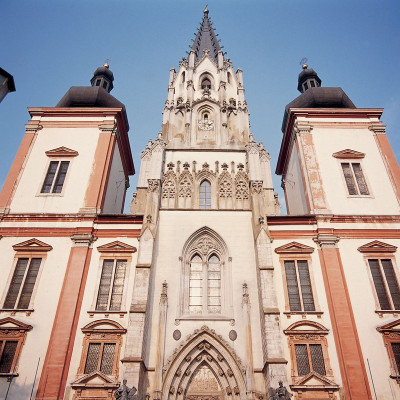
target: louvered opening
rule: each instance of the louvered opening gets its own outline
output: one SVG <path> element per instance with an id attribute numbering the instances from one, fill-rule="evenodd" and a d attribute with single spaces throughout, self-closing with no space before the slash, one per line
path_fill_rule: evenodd
<path id="1" fill-rule="evenodd" d="M 309 344 L 311 360 L 313 369 L 313 370 L 321 375 L 326 375 L 325 365 L 323 355 L 322 346 L 319 344 Z"/>
<path id="2" fill-rule="evenodd" d="M 306 311 L 315 311 L 315 306 L 313 298 L 312 290 L 309 271 L 308 265 L 307 261 L 303 260 L 299 260 L 297 263 L 301 289 L 304 309 Z"/>
<path id="3" fill-rule="evenodd" d="M 307 345 L 305 344 L 295 344 L 295 351 L 297 367 L 298 375 L 301 376 L 307 375 L 310 371 L 309 359 L 308 358 Z"/>
<path id="4" fill-rule="evenodd" d="M 369 195 L 368 187 L 367 186 L 361 167 L 360 163 L 352 163 L 352 165 L 354 173 L 357 183 L 360 195 Z"/>
<path id="5" fill-rule="evenodd" d="M 108 309 L 108 303 L 110 291 L 114 262 L 114 260 L 104 260 L 103 265 L 99 288 L 97 300 L 96 305 L 96 310 L 104 311 Z"/>
<path id="6" fill-rule="evenodd" d="M 0 373 L 8 373 L 12 372 L 12 367 L 18 343 L 18 341 L 6 341 L 4 342 L 0 342 L 0 349 L 1 353 L 0 362 Z"/>
<path id="7" fill-rule="evenodd" d="M 290 309 L 292 311 L 301 311 L 301 306 L 297 278 L 295 266 L 295 261 L 284 261 L 286 279 L 288 294 Z"/>
<path id="8" fill-rule="evenodd" d="M 376 292 L 380 306 L 382 310 L 390 310 L 391 308 L 384 282 L 383 277 L 380 270 L 379 263 L 377 259 L 370 259 L 368 260 Z"/>
<path id="9" fill-rule="evenodd" d="M 41 190 L 41 193 L 50 193 L 52 185 L 57 169 L 59 162 L 57 161 L 51 161 Z"/>
<path id="10" fill-rule="evenodd" d="M 61 193 L 62 189 L 65 179 L 69 164 L 69 161 L 62 161 L 60 165 L 53 189 L 52 193 Z"/>
<path id="11" fill-rule="evenodd" d="M 3 307 L 6 309 L 14 309 L 17 301 L 21 286 L 29 260 L 28 258 L 19 258 L 16 265 L 14 272 L 6 298 Z"/>
<path id="12" fill-rule="evenodd" d="M 356 195 L 358 194 L 352 171 L 349 163 L 343 163 L 341 164 L 344 175 L 345 181 L 348 189 L 349 195 Z"/>
<path id="13" fill-rule="evenodd" d="M 84 371 L 85 375 L 96 371 L 98 367 L 99 358 L 100 354 L 101 343 L 89 343 Z"/>
<path id="14" fill-rule="evenodd" d="M 113 365 L 115 352 L 116 344 L 114 343 L 105 343 L 103 347 L 103 351 L 100 369 L 101 372 L 107 375 L 111 375 L 113 370 Z"/>
<path id="15" fill-rule="evenodd" d="M 126 273 L 127 260 L 117 260 L 116 265 L 112 290 L 110 306 L 110 310 L 120 310 L 121 308 L 122 299 L 124 286 L 124 282 Z"/>
<path id="16" fill-rule="evenodd" d="M 40 266 L 42 259 L 40 258 L 32 258 L 29 267 L 25 280 L 20 297 L 17 308 L 20 309 L 25 309 L 29 308 L 31 298 Z"/>
<path id="17" fill-rule="evenodd" d="M 381 261 L 383 270 L 386 278 L 386 280 L 390 293 L 394 307 L 396 310 L 400 310 L 400 293 L 397 279 L 390 259 L 382 259 Z"/>

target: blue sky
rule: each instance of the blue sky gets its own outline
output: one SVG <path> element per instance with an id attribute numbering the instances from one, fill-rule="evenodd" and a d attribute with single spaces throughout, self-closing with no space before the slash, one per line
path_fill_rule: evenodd
<path id="1" fill-rule="evenodd" d="M 2 26 L 2 46 L 0 66 L 14 76 L 17 91 L 8 95 L 0 105 L 0 185 L 3 184 L 24 133 L 24 125 L 29 121 L 28 106 L 55 106 L 70 86 L 88 86 L 95 69 L 108 58 L 115 78 L 112 94 L 126 105 L 130 128 L 131 146 L 137 173 L 140 166 L 140 153 L 150 138 L 154 138 L 161 127 L 161 114 L 167 94 L 169 69 L 178 66 L 179 60 L 184 56 L 201 20 L 205 2 L 196 0 L 165 0 L 161 1 L 127 0 L 46 1 L 42 0 L 3 0 L 1 4 Z M 251 130 L 258 141 L 262 140 L 271 155 L 272 170 L 275 170 L 282 134 L 280 129 L 285 105 L 297 96 L 297 77 L 301 69 L 298 61 L 307 56 L 309 65 L 317 71 L 324 86 L 341 86 L 357 107 L 385 108 L 382 120 L 387 127 L 387 133 L 398 160 L 400 160 L 400 23 L 400 2 L 396 0 L 246 0 L 208 0 L 209 16 L 234 67 L 243 69 L 245 94 L 250 112 Z M 128 205 L 137 182 L 137 175 L 132 178 L 127 200 Z M 274 177 L 274 184 L 283 204 L 279 177 Z"/>

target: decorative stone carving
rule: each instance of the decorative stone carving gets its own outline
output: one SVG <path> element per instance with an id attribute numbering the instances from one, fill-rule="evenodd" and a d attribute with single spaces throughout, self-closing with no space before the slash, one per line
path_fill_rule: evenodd
<path id="1" fill-rule="evenodd" d="M 293 395 L 289 392 L 285 386 L 283 386 L 283 382 L 281 381 L 279 381 L 279 386 L 277 389 L 273 390 L 274 393 L 272 397 L 270 397 L 270 400 L 290 400 L 290 399 Z"/>
<path id="2" fill-rule="evenodd" d="M 189 174 L 182 173 L 181 177 L 180 178 L 178 196 L 182 198 L 189 198 L 192 196 L 193 180 Z"/>
<path id="3" fill-rule="evenodd" d="M 163 183 L 162 190 L 162 198 L 165 199 L 175 198 L 176 192 L 176 188 L 175 181 L 171 180 L 173 179 L 169 179 Z"/>
<path id="4" fill-rule="evenodd" d="M 252 193 L 260 194 L 262 191 L 262 181 L 258 180 L 256 181 L 252 181 L 251 184 Z"/>
<path id="5" fill-rule="evenodd" d="M 151 192 L 158 192 L 159 190 L 160 184 L 158 179 L 148 179 L 148 191 Z"/>
<path id="6" fill-rule="evenodd" d="M 200 237 L 193 245 L 192 247 L 193 251 L 197 251 L 206 256 L 211 252 L 215 250 L 219 251 L 221 254 L 222 250 L 219 244 L 211 237 L 207 235 L 203 235 L 205 236 Z"/>
<path id="7" fill-rule="evenodd" d="M 175 330 L 173 333 L 173 337 L 175 340 L 179 340 L 181 337 L 181 331 L 179 330 Z"/>
<path id="8" fill-rule="evenodd" d="M 120 386 L 114 393 L 114 395 L 116 400 L 132 400 L 134 396 L 137 391 L 138 390 L 134 387 L 133 386 L 131 390 L 126 384 L 127 380 L 125 378 Z"/>
<path id="9" fill-rule="evenodd" d="M 231 330 L 229 333 L 229 336 L 230 340 L 235 341 L 237 338 L 237 332 L 235 330 Z"/>

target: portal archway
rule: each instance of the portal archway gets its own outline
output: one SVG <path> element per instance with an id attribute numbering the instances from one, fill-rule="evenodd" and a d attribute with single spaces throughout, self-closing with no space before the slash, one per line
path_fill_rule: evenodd
<path id="1" fill-rule="evenodd" d="M 213 331 L 204 325 L 201 329 L 197 330 L 190 336 L 176 349 L 164 368 L 163 373 L 163 400 L 225 400 L 229 398 L 233 400 L 246 400 L 246 385 L 244 377 L 244 369 L 240 360 L 227 342 Z"/>

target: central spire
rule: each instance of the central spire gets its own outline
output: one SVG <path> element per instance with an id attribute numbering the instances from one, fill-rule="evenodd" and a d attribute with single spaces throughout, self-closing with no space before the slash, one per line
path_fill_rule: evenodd
<path id="1" fill-rule="evenodd" d="M 209 51 L 209 56 L 218 64 L 218 53 L 221 49 L 220 45 L 213 28 L 210 20 L 208 16 L 209 12 L 208 8 L 206 7 L 203 12 L 204 14 L 202 21 L 191 49 L 191 50 L 195 52 L 195 63 L 203 56 L 204 49 Z"/>

